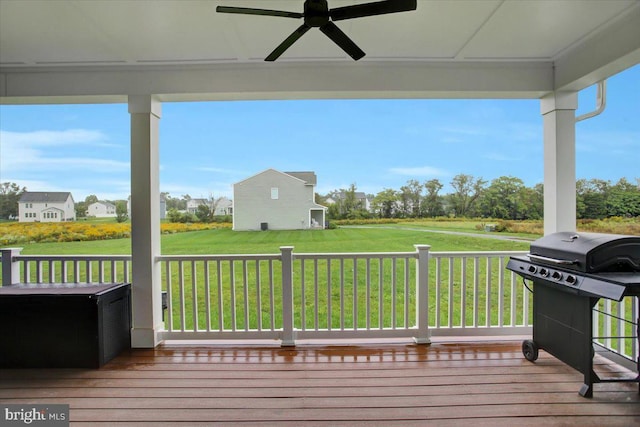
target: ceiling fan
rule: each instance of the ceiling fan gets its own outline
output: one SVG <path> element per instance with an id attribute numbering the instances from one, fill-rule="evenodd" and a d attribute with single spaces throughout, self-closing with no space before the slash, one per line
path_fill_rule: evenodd
<path id="1" fill-rule="evenodd" d="M 299 27 L 266 57 L 264 61 L 274 61 L 281 55 L 311 28 L 316 27 L 326 35 L 356 61 L 362 58 L 366 54 L 333 22 L 342 20 L 415 10 L 417 6 L 417 0 L 387 0 L 329 9 L 327 0 L 304 0 L 304 13 L 240 7 L 218 6 L 215 10 L 220 13 L 228 13 L 282 17 L 299 19 L 304 18 L 304 23 Z"/>

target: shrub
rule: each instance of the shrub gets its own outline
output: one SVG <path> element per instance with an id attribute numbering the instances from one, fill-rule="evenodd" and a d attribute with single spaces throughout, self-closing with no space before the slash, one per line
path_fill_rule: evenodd
<path id="1" fill-rule="evenodd" d="M 131 234 L 130 224 L 124 223 L 90 223 L 82 222 L 48 223 L 0 223 L 0 246 L 46 242 L 62 242 L 129 238 Z M 175 233 L 211 229 L 232 228 L 230 223 L 215 223 L 210 224 L 194 223 L 161 223 L 161 233 Z"/>

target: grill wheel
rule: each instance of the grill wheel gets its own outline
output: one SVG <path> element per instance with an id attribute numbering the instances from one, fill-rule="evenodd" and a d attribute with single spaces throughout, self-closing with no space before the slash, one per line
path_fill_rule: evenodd
<path id="1" fill-rule="evenodd" d="M 532 340 L 525 340 L 522 344 L 522 351 L 524 356 L 527 360 L 532 362 L 538 359 L 539 349 L 536 343 Z"/>

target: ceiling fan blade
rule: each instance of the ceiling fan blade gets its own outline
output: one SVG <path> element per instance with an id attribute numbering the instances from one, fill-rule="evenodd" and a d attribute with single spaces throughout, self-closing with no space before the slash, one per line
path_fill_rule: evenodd
<path id="1" fill-rule="evenodd" d="M 331 19 L 334 21 L 371 16 L 385 14 L 416 10 L 417 6 L 417 0 L 384 0 L 386 1 L 381 1 L 362 4 L 342 7 L 332 9 L 329 11 Z"/>
<path id="2" fill-rule="evenodd" d="M 274 10 L 264 9 L 259 9 L 239 7 L 217 6 L 216 8 L 216 12 L 221 13 L 243 14 L 250 15 L 275 16 L 277 17 L 298 18 L 302 18 L 304 17 L 303 13 Z"/>
<path id="3" fill-rule="evenodd" d="M 365 56 L 365 52 L 364 52 L 341 30 L 331 21 L 326 24 L 320 27 L 320 30 L 326 35 L 340 47 L 350 56 L 356 61 L 360 59 Z"/>
<path id="4" fill-rule="evenodd" d="M 303 35 L 312 27 L 304 24 L 298 28 L 273 51 L 270 55 L 265 58 L 265 61 L 274 61 L 280 56 Z"/>

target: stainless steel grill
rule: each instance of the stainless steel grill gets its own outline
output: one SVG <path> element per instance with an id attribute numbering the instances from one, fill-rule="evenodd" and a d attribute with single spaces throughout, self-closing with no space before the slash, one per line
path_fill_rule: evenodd
<path id="1" fill-rule="evenodd" d="M 523 341 L 523 353 L 528 360 L 535 361 L 538 356 L 538 350 L 543 349 L 584 374 L 584 384 L 579 391 L 582 396 L 592 397 L 594 383 L 603 382 L 626 381 L 640 382 L 638 378 L 621 380 L 600 378 L 593 370 L 593 308 L 601 298 L 619 301 L 626 296 L 635 296 L 640 300 L 640 237 L 593 233 L 560 232 L 548 235 L 532 243 L 529 255 L 510 258 L 507 268 L 533 282 L 533 340 Z M 622 338 L 637 339 L 640 334 L 639 320 L 635 323 L 636 336 Z M 635 365 L 640 373 L 640 356 Z"/>

